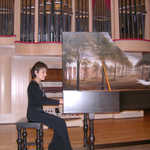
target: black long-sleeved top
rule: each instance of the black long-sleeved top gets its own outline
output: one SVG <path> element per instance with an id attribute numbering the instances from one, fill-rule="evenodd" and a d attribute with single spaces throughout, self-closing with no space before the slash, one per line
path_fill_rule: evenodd
<path id="1" fill-rule="evenodd" d="M 43 109 L 43 105 L 58 105 L 59 103 L 59 101 L 57 100 L 51 99 L 46 97 L 44 93 L 41 89 L 39 85 L 36 81 L 32 80 L 29 85 L 27 90 L 28 96 L 28 103 L 27 116 L 28 120 L 32 120 L 32 117 L 33 119 L 36 114 L 37 116 L 39 112 L 44 112 Z"/>

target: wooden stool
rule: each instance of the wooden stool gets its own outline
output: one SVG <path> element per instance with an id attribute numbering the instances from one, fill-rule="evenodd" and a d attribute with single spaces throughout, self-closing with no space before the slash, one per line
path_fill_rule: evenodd
<path id="1" fill-rule="evenodd" d="M 16 126 L 18 134 L 17 142 L 18 146 L 18 150 L 27 150 L 27 146 L 30 145 L 36 145 L 36 150 L 43 150 L 43 127 L 42 123 L 36 122 L 20 122 L 16 123 Z M 27 133 L 27 129 L 30 129 L 28 128 L 35 129 L 36 129 L 36 138 L 35 142 L 27 142 L 27 137 L 28 137 Z"/>

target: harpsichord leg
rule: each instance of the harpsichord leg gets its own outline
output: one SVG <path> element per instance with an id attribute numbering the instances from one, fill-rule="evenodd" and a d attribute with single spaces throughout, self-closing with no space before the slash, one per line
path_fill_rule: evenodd
<path id="1" fill-rule="evenodd" d="M 83 140 L 84 144 L 84 147 L 88 147 L 88 121 L 87 123 L 88 118 L 88 114 L 86 112 L 84 115 L 84 123 L 83 127 L 84 133 L 84 142 Z"/>
<path id="2" fill-rule="evenodd" d="M 94 131 L 94 113 L 90 113 L 89 116 L 89 150 L 94 150 L 94 144 L 95 140 Z"/>

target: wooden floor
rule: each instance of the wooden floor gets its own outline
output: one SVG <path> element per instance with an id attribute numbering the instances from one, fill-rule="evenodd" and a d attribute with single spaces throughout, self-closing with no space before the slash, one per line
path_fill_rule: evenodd
<path id="1" fill-rule="evenodd" d="M 95 123 L 95 139 L 96 149 L 121 150 L 146 150 L 150 149 L 150 112 L 149 111 L 145 113 L 145 117 L 144 118 L 124 119 L 115 119 L 99 120 L 95 120 L 94 125 Z M 17 138 L 15 125 L 7 125 L 1 124 L 0 127 L 0 150 L 17 150 L 16 138 Z M 68 128 L 70 138 L 73 149 L 77 149 L 83 146 L 83 129 L 79 127 L 75 127 L 73 128 Z M 129 146 L 127 147 L 121 146 L 123 147 L 115 147 L 107 148 L 105 147 L 119 145 L 115 143 L 126 143 L 135 142 L 136 144 L 141 143 L 138 141 L 144 141 L 147 140 L 146 142 L 149 143 L 149 144 Z M 47 130 L 49 131 L 44 131 L 44 138 L 45 150 L 47 149 L 47 145 L 52 136 L 52 130 Z"/>

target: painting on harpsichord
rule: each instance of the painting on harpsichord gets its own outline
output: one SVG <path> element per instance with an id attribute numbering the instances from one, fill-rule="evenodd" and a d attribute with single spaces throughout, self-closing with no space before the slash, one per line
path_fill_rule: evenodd
<path id="1" fill-rule="evenodd" d="M 63 57 L 62 61 L 63 71 L 63 84 L 64 89 L 71 90 L 98 90 L 135 89 L 139 89 L 150 88 L 150 82 L 148 81 L 150 77 L 150 59 L 150 55 L 148 54 L 125 52 L 115 45 L 111 38 L 107 32 L 63 32 Z"/>

